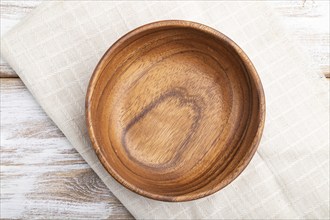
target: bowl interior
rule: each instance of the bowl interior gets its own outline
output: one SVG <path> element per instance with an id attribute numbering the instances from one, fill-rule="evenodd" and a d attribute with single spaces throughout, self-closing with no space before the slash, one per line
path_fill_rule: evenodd
<path id="1" fill-rule="evenodd" d="M 87 99 L 87 117 L 92 141 L 98 155 L 105 167 L 113 177 L 128 188 L 145 196 L 166 201 L 181 201 L 199 198 L 222 188 L 234 179 L 245 167 L 254 153 L 260 138 L 260 129 L 263 117 L 260 107 L 260 89 L 255 77 L 253 67 L 228 38 L 197 25 L 155 25 L 142 28 L 123 37 L 105 54 L 95 71 L 90 86 Z"/>

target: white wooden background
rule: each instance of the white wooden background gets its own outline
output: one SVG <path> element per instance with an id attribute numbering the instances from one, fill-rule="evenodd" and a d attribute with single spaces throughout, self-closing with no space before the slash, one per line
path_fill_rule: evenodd
<path id="1" fill-rule="evenodd" d="M 84 218 L 89 219 L 93 218 L 100 219 L 129 219 L 133 218 L 125 208 L 112 194 L 68 142 L 64 136 L 46 115 L 35 101 L 20 79 L 5 61 L 1 59 L 0 63 L 1 99 L 1 166 L 0 170 L 1 186 L 0 218 L 22 218 L 26 219 L 37 218 L 47 219 L 52 218 L 61 219 L 66 218 L 71 219 Z M 289 1 L 271 1 L 272 5 L 283 18 L 293 33 L 293 37 L 300 41 L 305 48 L 309 50 L 313 60 L 321 70 L 320 78 L 329 75 L 329 6 L 329 0 L 291 0 Z M 1 23 L 1 36 L 17 23 L 28 13 L 36 7 L 41 1 L 1 1 L 0 5 Z"/>

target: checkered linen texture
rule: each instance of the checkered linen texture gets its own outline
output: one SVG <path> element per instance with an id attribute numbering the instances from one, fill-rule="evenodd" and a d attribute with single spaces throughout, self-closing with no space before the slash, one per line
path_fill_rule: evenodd
<path id="1" fill-rule="evenodd" d="M 97 2 L 47 2 L 42 4 L 25 19 L 2 38 L 1 53 L 14 69 L 45 111 L 63 132 L 71 143 L 117 197 L 137 219 L 232 219 L 319 218 L 329 218 L 329 108 L 327 83 L 308 65 L 309 61 L 299 47 L 288 38 L 278 22 L 278 18 L 264 2 L 172 2 L 111 2 L 107 1 Z M 178 203 L 169 203 L 157 201 L 142 197 L 121 186 L 104 170 L 91 147 L 85 123 L 84 101 L 89 79 L 98 61 L 109 46 L 125 33 L 143 24 L 163 19 L 183 19 L 199 22 L 215 28 L 228 36 L 241 46 L 253 62 L 259 74 L 265 89 L 267 114 L 264 133 L 258 151 L 244 172 L 231 184 L 215 194 L 195 201 Z"/>

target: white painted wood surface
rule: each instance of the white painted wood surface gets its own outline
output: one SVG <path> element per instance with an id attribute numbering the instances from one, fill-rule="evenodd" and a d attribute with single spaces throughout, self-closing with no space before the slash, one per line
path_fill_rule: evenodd
<path id="1" fill-rule="evenodd" d="M 296 39 L 312 56 L 312 62 L 319 68 L 321 73 L 320 77 L 330 77 L 330 34 L 330 23 L 329 25 L 330 17 L 330 0 L 288 0 L 286 1 L 269 1 L 275 9 L 281 16 L 284 22 L 292 33 L 292 37 Z"/>
<path id="2" fill-rule="evenodd" d="M 32 10 L 38 5 L 42 2 L 40 1 L 35 0 L 31 1 L 3 1 L 1 0 L 0 7 L 0 13 L 1 19 L 0 32 L 1 36 L 2 36 L 29 13 Z M 16 73 L 15 73 L 9 65 L 1 58 L 0 61 L 0 77 L 17 77 Z"/>
<path id="3" fill-rule="evenodd" d="M 303 47 L 309 51 L 312 56 L 313 60 L 319 67 L 324 75 L 330 77 L 329 62 L 330 62 L 329 49 L 330 45 L 329 34 L 329 6 L 329 0 L 286 0 L 278 1 L 270 0 L 269 2 L 282 17 L 296 39 L 301 42 Z M 1 36 L 5 34 L 8 30 L 21 20 L 25 15 L 43 1 L 37 0 L 33 0 L 31 1 L 1 1 L 0 7 L 1 21 Z M 17 77 L 16 74 L 4 60 L 0 59 L 0 77 Z"/>
<path id="4" fill-rule="evenodd" d="M 1 185 L 0 218 L 22 218 L 26 219 L 37 218 L 47 219 L 51 218 L 62 219 L 92 218 L 101 219 L 126 219 L 132 217 L 125 208 L 111 193 L 67 141 L 63 135 L 41 109 L 16 74 L 2 58 L 0 62 L 1 91 L 1 167 L 0 171 Z M 292 32 L 294 37 L 311 53 L 313 61 L 319 67 L 323 74 L 329 74 L 329 1 L 293 0 L 289 1 L 271 1 L 270 3 L 282 17 Z M 8 30 L 21 20 L 25 15 L 36 7 L 41 1 L 1 1 L 0 5 L 1 23 L 1 35 L 5 34 Z"/>
<path id="5" fill-rule="evenodd" d="M 128 212 L 94 173 L 48 117 L 34 100 L 32 96 L 20 80 L 16 78 L 1 78 L 1 85 L 1 200 L 1 218 L 21 218 L 25 219 L 38 218 L 54 218 L 58 219 L 67 218 L 71 219 L 84 218 L 89 219 L 94 218 L 99 219 L 132 218 Z"/>

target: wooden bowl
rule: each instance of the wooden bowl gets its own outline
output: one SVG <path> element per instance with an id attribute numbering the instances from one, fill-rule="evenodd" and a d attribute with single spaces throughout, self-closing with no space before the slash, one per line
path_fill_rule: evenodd
<path id="1" fill-rule="evenodd" d="M 165 201 L 188 201 L 209 195 L 223 188 L 237 177 L 247 165 L 256 151 L 263 131 L 265 112 L 265 100 L 262 85 L 255 69 L 245 53 L 230 39 L 216 30 L 201 24 L 187 21 L 161 21 L 140 27 L 128 33 L 111 46 L 99 62 L 91 78 L 86 99 L 86 111 L 89 134 L 96 153 L 105 168 L 116 180 L 129 189 L 139 194 L 153 199 Z"/>

